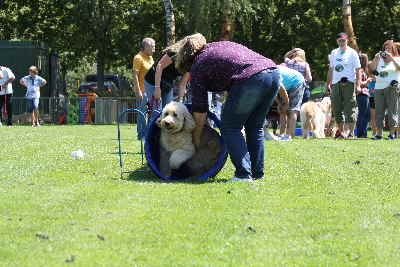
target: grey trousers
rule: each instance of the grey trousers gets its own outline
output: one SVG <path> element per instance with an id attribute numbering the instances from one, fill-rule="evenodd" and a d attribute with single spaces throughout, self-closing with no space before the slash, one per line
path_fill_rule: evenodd
<path id="1" fill-rule="evenodd" d="M 385 110 L 387 110 L 389 122 L 389 127 L 399 127 L 399 121 L 400 105 L 399 88 L 390 86 L 384 89 L 380 89 L 376 90 L 375 96 L 376 116 L 376 124 L 378 128 L 383 128 L 383 123 L 385 115 Z"/>

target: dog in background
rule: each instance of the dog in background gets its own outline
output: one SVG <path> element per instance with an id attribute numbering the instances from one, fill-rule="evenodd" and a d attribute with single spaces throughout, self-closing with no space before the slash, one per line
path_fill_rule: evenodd
<path id="1" fill-rule="evenodd" d="M 183 103 L 176 102 L 171 102 L 165 106 L 160 116 L 155 123 L 161 128 L 160 141 L 160 171 L 167 176 L 171 176 L 171 174 L 178 172 L 187 177 L 194 177 L 204 173 L 210 169 L 215 163 L 221 150 L 218 133 L 213 129 L 207 125 L 205 125 L 200 141 L 200 145 L 196 151 L 192 138 L 192 132 L 195 127 L 195 122 L 191 114 Z M 183 169 L 183 171 L 177 171 Z"/>
<path id="2" fill-rule="evenodd" d="M 302 127 L 302 134 L 304 138 L 309 138 L 309 132 L 311 131 L 314 138 L 325 138 L 325 126 L 328 126 L 330 124 L 331 112 L 331 101 L 329 97 L 324 97 L 321 102 L 316 102 L 310 101 L 303 104 L 301 108 L 300 115 Z"/>

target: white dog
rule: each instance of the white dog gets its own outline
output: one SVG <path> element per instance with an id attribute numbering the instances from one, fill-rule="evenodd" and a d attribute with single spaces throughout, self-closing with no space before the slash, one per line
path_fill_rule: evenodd
<path id="1" fill-rule="evenodd" d="M 160 144 L 161 148 L 160 159 L 160 171 L 167 176 L 171 176 L 171 171 L 174 169 L 179 169 L 181 165 L 191 158 L 195 153 L 195 147 L 192 140 L 192 132 L 195 126 L 195 122 L 192 116 L 184 104 L 177 102 L 171 102 L 165 106 L 160 117 L 157 121 L 157 125 L 161 128 Z"/>
<path id="2" fill-rule="evenodd" d="M 325 138 L 325 126 L 329 125 L 330 121 L 331 111 L 331 101 L 329 97 L 324 97 L 321 102 L 316 102 L 310 101 L 302 105 L 300 113 L 302 128 L 302 134 L 304 138 L 309 138 L 309 131 L 312 131 L 313 137 L 318 138 Z"/>

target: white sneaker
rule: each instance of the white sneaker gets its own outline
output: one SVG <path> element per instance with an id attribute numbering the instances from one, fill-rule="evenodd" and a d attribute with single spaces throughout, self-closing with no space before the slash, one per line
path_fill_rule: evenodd
<path id="1" fill-rule="evenodd" d="M 0 120 L 0 127 L 2 127 L 2 124 Z"/>
<path id="2" fill-rule="evenodd" d="M 281 141 L 289 141 L 293 138 L 292 137 L 286 134 L 282 135 L 279 139 Z"/>
<path id="3" fill-rule="evenodd" d="M 242 178 L 234 177 L 229 181 L 234 182 L 253 182 L 253 179 L 251 178 Z"/>

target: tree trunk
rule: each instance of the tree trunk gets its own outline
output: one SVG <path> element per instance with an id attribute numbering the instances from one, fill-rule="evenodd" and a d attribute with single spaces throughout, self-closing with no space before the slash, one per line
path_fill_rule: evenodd
<path id="1" fill-rule="evenodd" d="M 98 36 L 97 42 L 98 40 L 96 60 L 97 66 L 97 86 L 99 91 L 102 92 L 104 91 L 104 77 L 105 55 L 105 51 L 106 33 L 105 8 L 103 0 L 99 0 L 98 5 L 99 14 L 98 15 L 99 29 Z"/>
<path id="2" fill-rule="evenodd" d="M 232 39 L 234 30 L 233 8 L 232 4 L 232 0 L 223 0 L 223 22 L 222 26 L 220 39 L 223 40 L 227 41 Z"/>
<path id="3" fill-rule="evenodd" d="M 343 14 L 342 19 L 345 32 L 348 34 L 349 38 L 349 46 L 356 50 L 357 51 L 359 51 L 359 49 L 353 27 L 351 13 L 351 0 L 343 0 L 343 7 L 342 5 Z"/>
<path id="4" fill-rule="evenodd" d="M 99 91 L 102 92 L 104 91 L 104 64 L 105 66 L 104 59 L 104 55 L 100 48 L 97 52 L 96 60 L 97 64 L 97 86 Z"/>
<path id="5" fill-rule="evenodd" d="M 166 21 L 166 37 L 167 45 L 171 45 L 171 44 L 175 43 L 175 20 L 173 10 L 172 0 L 163 0 L 164 4 Z"/>

